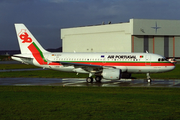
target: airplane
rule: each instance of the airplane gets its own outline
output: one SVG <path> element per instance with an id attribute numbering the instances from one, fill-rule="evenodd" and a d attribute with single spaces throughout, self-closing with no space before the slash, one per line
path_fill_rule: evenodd
<path id="1" fill-rule="evenodd" d="M 136 73 L 146 73 L 148 82 L 152 82 L 151 81 L 150 73 L 155 73 L 171 71 L 171 70 L 175 69 L 175 65 L 173 62 L 169 61 L 164 57 L 160 55 L 146 52 L 147 53 L 133 53 L 129 52 L 129 53 L 125 52 L 121 53 L 116 52 L 102 53 L 79 53 L 74 52 L 70 53 L 54 52 L 50 52 L 45 50 L 39 43 L 26 27 L 24 24 L 18 23 L 20 24 L 15 24 L 15 27 L 20 48 L 21 54 L 16 54 L 12 56 L 12 59 L 27 64 L 31 64 L 40 67 L 55 70 L 69 72 L 82 73 L 86 73 L 90 75 L 86 78 L 87 83 L 92 83 L 93 81 L 93 77 L 91 76 L 95 76 L 96 83 L 97 82 L 101 82 L 102 78 L 104 79 L 113 80 L 120 80 L 123 76 L 127 77 L 131 77 L 131 74 Z"/>

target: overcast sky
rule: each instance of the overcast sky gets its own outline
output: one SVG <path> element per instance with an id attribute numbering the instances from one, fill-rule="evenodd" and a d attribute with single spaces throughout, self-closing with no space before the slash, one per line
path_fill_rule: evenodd
<path id="1" fill-rule="evenodd" d="M 112 23 L 127 22 L 132 18 L 145 19 L 159 19 L 180 20 L 180 0 L 0 0 L 0 50 L 18 50 L 19 48 L 14 26 L 14 23 L 24 23 L 31 32 L 40 43 L 45 49 L 50 48 L 56 48 L 61 47 L 60 30 L 62 28 L 68 28 L 81 26 L 102 24 L 102 20 L 106 23 L 111 20 Z"/>

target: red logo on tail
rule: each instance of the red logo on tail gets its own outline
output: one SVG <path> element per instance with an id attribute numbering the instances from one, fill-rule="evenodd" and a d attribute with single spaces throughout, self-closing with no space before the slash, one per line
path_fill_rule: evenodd
<path id="1" fill-rule="evenodd" d="M 22 32 L 19 37 L 20 37 L 21 40 L 23 40 L 22 43 L 31 43 L 32 41 L 32 40 L 26 32 Z"/>

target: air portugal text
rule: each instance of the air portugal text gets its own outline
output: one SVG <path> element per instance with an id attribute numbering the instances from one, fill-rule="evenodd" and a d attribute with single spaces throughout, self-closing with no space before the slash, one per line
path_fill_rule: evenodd
<path id="1" fill-rule="evenodd" d="M 136 56 L 134 55 L 108 55 L 108 57 L 106 58 L 111 59 L 136 59 Z"/>

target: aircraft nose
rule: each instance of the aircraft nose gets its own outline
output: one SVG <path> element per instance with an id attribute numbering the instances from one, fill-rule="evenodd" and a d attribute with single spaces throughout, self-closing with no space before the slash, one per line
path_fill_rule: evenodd
<path id="1" fill-rule="evenodd" d="M 170 66 L 169 65 L 169 70 L 174 70 L 175 68 L 175 66 L 173 62 L 172 64 L 174 65 Z"/>
<path id="2" fill-rule="evenodd" d="M 171 70 L 175 69 L 175 66 L 172 62 L 171 64 L 173 65 L 167 66 L 166 66 L 159 71 L 164 72 L 173 71 Z"/>

